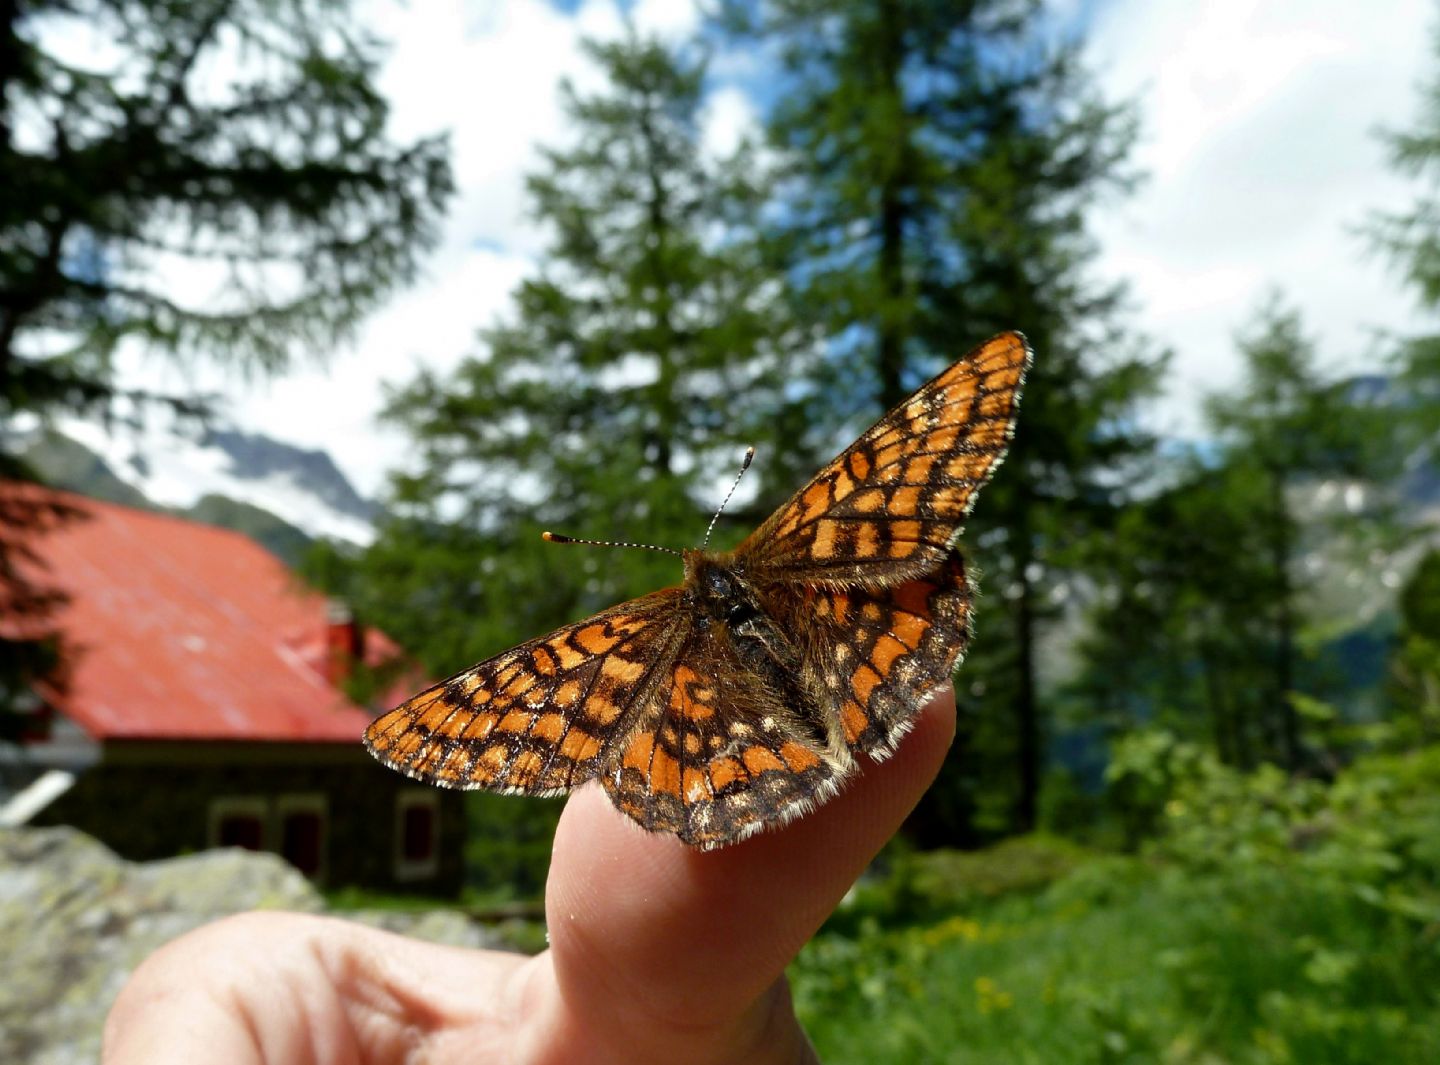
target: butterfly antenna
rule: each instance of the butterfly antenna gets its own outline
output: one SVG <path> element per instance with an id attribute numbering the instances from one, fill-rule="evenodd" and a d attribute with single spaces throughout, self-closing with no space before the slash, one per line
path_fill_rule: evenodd
<path id="1" fill-rule="evenodd" d="M 746 451 L 739 471 L 724 499 L 712 518 L 707 529 L 701 547 L 701 551 L 706 548 L 714 528 L 720 516 L 729 502 L 745 473 L 752 463 L 755 453 L 755 446 L 749 446 Z"/>
<path id="2" fill-rule="evenodd" d="M 562 544 L 575 544 L 592 546 L 645 549 L 674 555 L 678 557 L 683 557 L 683 553 L 674 549 L 647 544 L 624 542 L 601 541 L 567 536 L 548 531 L 544 531 L 541 538 L 547 542 Z"/>

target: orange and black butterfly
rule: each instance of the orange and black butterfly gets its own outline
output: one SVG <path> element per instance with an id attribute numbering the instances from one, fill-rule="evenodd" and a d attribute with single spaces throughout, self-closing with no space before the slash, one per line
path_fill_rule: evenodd
<path id="1" fill-rule="evenodd" d="M 1007 332 L 979 346 L 883 417 L 731 552 L 683 551 L 684 583 L 646 595 L 517 646 L 431 687 L 372 723 L 365 744 L 385 764 L 432 785 L 553 796 L 597 777 L 618 808 L 647 830 L 673 833 L 688 844 L 712 849 L 800 816 L 833 795 L 856 764 L 856 753 L 886 757 L 924 703 L 948 681 L 969 640 L 972 586 L 955 541 L 977 492 L 1004 455 L 1031 353 L 1022 335 Z"/>

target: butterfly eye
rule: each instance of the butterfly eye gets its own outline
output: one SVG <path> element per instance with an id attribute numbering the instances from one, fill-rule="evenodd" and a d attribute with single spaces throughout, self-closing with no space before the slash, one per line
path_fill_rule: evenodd
<path id="1" fill-rule="evenodd" d="M 756 618 L 758 613 L 754 606 L 748 602 L 742 601 L 731 605 L 727 613 L 727 621 L 733 627 L 739 627 Z"/>

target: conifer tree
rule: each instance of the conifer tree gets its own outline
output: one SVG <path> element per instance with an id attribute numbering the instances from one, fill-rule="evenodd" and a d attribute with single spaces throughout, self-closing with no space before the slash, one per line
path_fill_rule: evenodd
<path id="1" fill-rule="evenodd" d="M 0 430 L 10 429 L 19 415 L 112 414 L 119 394 L 112 373 L 112 356 L 125 340 L 179 358 L 274 373 L 347 337 L 364 313 L 414 275 L 420 253 L 430 244 L 451 185 L 447 145 L 439 136 L 399 145 L 386 136 L 387 104 L 373 86 L 378 50 L 354 28 L 348 4 L 339 0 L 208 0 L 163 4 L 147 0 L 34 0 L 0 4 Z M 53 594 L 32 585 L 21 544 L 53 523 L 32 507 L 7 504 L 0 513 L 0 640 L 0 692 L 20 691 L 56 663 L 53 640 L 14 637 L 21 627 L 17 603 L 54 603 Z M 0 478 L 26 477 L 29 471 L 4 452 L 8 440 L 0 432 Z M 206 278 L 209 295 L 180 290 Z M 171 405 L 194 410 L 190 397 L 168 397 Z"/>
<path id="2" fill-rule="evenodd" d="M 749 232 L 765 195 L 747 150 L 722 164 L 709 158 L 702 141 L 703 62 L 634 35 L 615 43 L 590 43 L 586 50 L 605 76 L 605 87 L 590 95 L 566 84 L 562 92 L 574 135 L 570 144 L 544 150 L 542 167 L 528 182 L 534 212 L 551 237 L 536 275 L 519 286 L 507 318 L 481 332 L 481 349 L 449 374 L 424 374 L 391 397 L 387 413 L 415 441 L 411 466 L 391 484 L 392 519 L 349 577 L 351 593 L 390 631 L 404 635 L 432 670 L 451 671 L 565 620 L 679 580 L 678 559 L 649 551 L 555 546 L 541 542 L 540 531 L 677 548 L 697 546 L 723 485 L 737 470 L 745 445 L 773 439 L 789 347 L 799 338 L 785 323 L 777 289 Z"/>
<path id="3" fill-rule="evenodd" d="M 1006 328 L 1025 331 L 1037 352 L 1010 457 L 980 500 L 966 540 L 984 578 L 977 641 L 960 683 L 962 731 L 950 766 L 912 826 L 919 837 L 936 842 L 956 841 L 984 798 L 992 829 L 1033 827 L 1047 741 L 1039 646 L 1080 541 L 1113 517 L 1124 464 L 1150 446 L 1132 419 L 1135 404 L 1154 384 L 1158 363 L 1141 355 L 1116 324 L 1122 289 L 1093 281 L 1088 268 L 1095 254 L 1085 217 L 1099 196 L 1126 191 L 1133 179 L 1125 165 L 1135 129 L 1130 109 L 1101 101 L 1080 63 L 1079 41 L 1050 42 L 1041 5 L 1030 0 L 982 0 L 961 4 L 924 0 L 777 0 L 767 5 L 728 4 L 724 23 L 732 32 L 777 43 L 786 73 L 768 122 L 786 190 L 777 245 L 801 306 L 829 337 L 829 355 L 811 393 L 809 440 L 817 458 L 979 340 Z"/>

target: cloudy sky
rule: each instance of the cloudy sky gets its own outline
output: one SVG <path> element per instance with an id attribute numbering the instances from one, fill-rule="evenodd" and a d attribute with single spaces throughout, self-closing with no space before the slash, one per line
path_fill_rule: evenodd
<path id="1" fill-rule="evenodd" d="M 1095 220 L 1105 274 L 1130 280 L 1135 325 L 1175 352 L 1174 378 L 1158 419 L 1176 432 L 1194 428 L 1194 397 L 1237 380 L 1233 337 L 1270 285 L 1278 285 L 1301 310 L 1327 361 L 1351 369 L 1375 364 L 1375 331 L 1415 325 L 1410 301 L 1354 231 L 1371 211 L 1409 203 L 1415 190 L 1389 173 L 1375 130 L 1407 124 L 1415 113 L 1438 9 L 1427 0 L 1362 4 L 1341 0 L 1056 0 L 1061 16 L 1087 24 L 1092 70 L 1110 95 L 1138 100 L 1144 129 L 1136 161 L 1150 177 L 1138 195 L 1105 207 Z M 442 245 L 429 260 L 425 279 L 372 317 L 355 347 L 329 354 L 328 364 L 261 385 L 170 377 L 166 383 L 224 387 L 236 423 L 290 441 L 329 450 L 362 491 L 375 492 L 403 452 L 403 439 L 374 425 L 384 383 L 402 383 L 421 365 L 445 368 L 473 349 L 474 330 L 504 312 L 512 286 L 531 269 L 542 239 L 527 215 L 522 176 L 535 165 L 535 147 L 564 138 L 556 86 L 561 76 L 593 80 L 578 51 L 580 37 L 618 35 L 622 21 L 613 0 L 429 0 L 401 5 L 391 0 L 363 0 L 366 20 L 394 45 L 380 85 L 394 103 L 394 132 L 400 139 L 448 128 L 452 133 L 459 190 Z M 755 111 L 738 82 L 721 77 L 707 115 L 707 139 L 722 148 L 755 121 Z M 692 0 L 637 0 L 632 15 L 640 27 L 681 36 L 695 24 Z M 161 370 L 149 360 L 130 369 L 153 385 Z M 721 61 L 720 73 L 744 74 L 746 56 Z M 956 337 L 957 350 L 980 338 Z"/>

